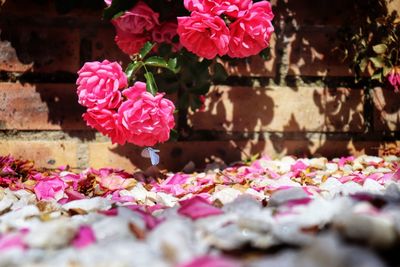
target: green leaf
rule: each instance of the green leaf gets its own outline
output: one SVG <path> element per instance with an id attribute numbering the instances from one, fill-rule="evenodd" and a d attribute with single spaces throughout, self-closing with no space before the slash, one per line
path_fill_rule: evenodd
<path id="1" fill-rule="evenodd" d="M 163 58 L 158 56 L 151 56 L 153 57 L 149 57 L 145 62 L 146 65 L 156 67 L 169 68 L 167 61 Z"/>
<path id="2" fill-rule="evenodd" d="M 177 73 L 180 71 L 180 67 L 179 69 L 177 62 L 178 64 L 178 62 L 177 58 L 170 58 L 168 61 L 168 65 L 169 69 L 175 73 Z"/>
<path id="3" fill-rule="evenodd" d="M 374 45 L 373 47 L 373 51 L 378 54 L 382 54 L 386 52 L 388 47 L 386 46 L 388 45 L 382 44 L 377 44 L 379 45 Z"/>
<path id="4" fill-rule="evenodd" d="M 370 57 L 369 60 L 373 63 L 374 67 L 378 68 L 382 68 L 385 64 L 384 63 L 384 59 L 381 57 Z"/>
<path id="5" fill-rule="evenodd" d="M 392 69 L 392 67 L 386 66 L 383 68 L 383 76 L 385 77 L 389 74 Z"/>
<path id="6" fill-rule="evenodd" d="M 146 42 L 142 48 L 141 49 L 139 53 L 139 57 L 142 59 L 144 59 L 146 56 L 152 49 L 152 48 L 156 45 L 150 42 Z"/>
<path id="7" fill-rule="evenodd" d="M 128 79 L 128 81 L 131 81 L 134 75 L 143 65 L 143 63 L 139 61 L 133 61 L 135 62 L 131 62 L 127 67 L 125 71 L 126 75 Z"/>
<path id="8" fill-rule="evenodd" d="M 360 62 L 359 65 L 358 65 L 361 72 L 364 72 L 368 64 L 368 60 L 367 58 L 363 58 Z"/>
<path id="9" fill-rule="evenodd" d="M 157 56 L 153 56 L 149 58 L 145 61 L 145 63 L 146 65 L 154 67 L 158 67 L 165 68 L 171 71 L 176 74 L 179 70 L 176 66 L 177 64 L 177 60 L 176 58 L 172 59 L 169 59 L 168 63 L 164 58 Z"/>
<path id="10" fill-rule="evenodd" d="M 113 0 L 111 5 L 103 11 L 103 18 L 107 20 L 110 20 L 114 18 L 114 16 L 118 15 L 118 14 L 127 10 L 134 6 L 137 2 L 137 0 Z"/>
<path id="11" fill-rule="evenodd" d="M 121 11 L 119 12 L 112 17 L 112 19 L 115 19 L 121 16 L 126 12 L 123 11 Z"/>
<path id="12" fill-rule="evenodd" d="M 146 72 L 144 75 L 144 76 L 146 80 L 146 90 L 152 94 L 154 96 L 155 96 L 158 90 L 155 81 L 153 74 L 150 72 Z"/>

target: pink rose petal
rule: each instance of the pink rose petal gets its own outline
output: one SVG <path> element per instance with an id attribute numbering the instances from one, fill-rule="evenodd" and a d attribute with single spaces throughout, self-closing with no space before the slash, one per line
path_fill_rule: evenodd
<path id="1" fill-rule="evenodd" d="M 185 200 L 179 202 L 181 206 L 178 210 L 178 213 L 185 216 L 189 217 L 192 219 L 196 219 L 209 216 L 222 214 L 223 213 L 220 209 L 215 207 L 210 204 L 204 199 L 201 197 L 197 196 L 193 197 L 193 198 Z"/>
<path id="2" fill-rule="evenodd" d="M 398 168 L 394 174 L 393 173 L 392 180 L 398 181 L 399 179 L 400 181 L 400 168 Z"/>
<path id="3" fill-rule="evenodd" d="M 163 221 L 163 219 L 160 219 L 153 216 L 148 212 L 150 211 L 144 211 L 141 206 L 137 205 L 130 205 L 126 206 L 123 206 L 137 213 L 141 216 L 145 223 L 147 228 L 150 230 L 157 226 L 157 225 Z"/>
<path id="4" fill-rule="evenodd" d="M 80 249 L 92 244 L 93 243 L 97 240 L 96 239 L 93 231 L 91 227 L 85 225 L 80 227 L 77 234 L 73 240 L 72 243 L 74 247 Z"/>
<path id="5" fill-rule="evenodd" d="M 238 262 L 234 261 L 234 260 L 223 257 L 203 256 L 202 256 L 182 265 L 179 265 L 179 267 L 239 267 L 242 265 Z"/>
<path id="6" fill-rule="evenodd" d="M 22 250 L 26 248 L 26 246 L 23 241 L 22 238 L 22 236 L 18 234 L 5 234 L 7 235 L 0 236 L 0 251 L 4 251 L 10 249 L 16 249 L 14 248 L 20 249 Z"/>
<path id="7" fill-rule="evenodd" d="M 348 157 L 342 157 L 340 158 L 338 163 L 339 167 L 343 167 L 344 165 L 348 163 L 352 163 L 352 160 L 353 162 L 355 158 L 354 156 L 350 156 Z"/>
<path id="8" fill-rule="evenodd" d="M 297 161 L 296 162 L 296 163 L 291 166 L 291 170 L 294 172 L 297 172 L 305 170 L 308 166 L 309 165 L 306 165 L 303 161 L 299 160 Z"/>
<path id="9" fill-rule="evenodd" d="M 65 182 L 60 179 L 61 178 L 55 177 L 57 178 L 45 178 L 41 180 L 35 185 L 34 190 L 35 193 L 38 199 L 38 200 L 57 199 L 57 200 L 61 199 L 64 193 L 64 191 L 67 186 Z"/>

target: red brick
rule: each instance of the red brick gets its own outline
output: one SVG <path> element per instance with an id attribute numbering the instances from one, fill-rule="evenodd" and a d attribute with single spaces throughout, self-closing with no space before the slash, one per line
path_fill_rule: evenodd
<path id="1" fill-rule="evenodd" d="M 374 127 L 376 131 L 400 131 L 400 93 L 395 93 L 393 88 L 374 88 L 373 92 L 374 112 Z"/>
<path id="2" fill-rule="evenodd" d="M 291 37 L 288 49 L 289 59 L 289 75 L 316 76 L 351 76 L 353 75 L 349 67 L 349 62 L 343 62 L 341 53 L 338 51 L 333 51 L 334 47 L 334 43 L 337 38 L 335 29 L 331 30 L 316 28 L 308 30 L 300 31 Z"/>
<path id="3" fill-rule="evenodd" d="M 24 64 L 19 60 L 15 50 L 11 45 L 11 43 L 7 41 L 0 41 L 0 70 L 2 71 L 19 72 L 23 72 L 27 71 L 31 69 L 33 65 L 32 63 L 28 64 Z"/>
<path id="4" fill-rule="evenodd" d="M 0 98 L 2 105 L 0 108 L 0 129 L 38 130 L 57 130 L 62 129 L 66 130 L 81 129 L 88 129 L 85 125 L 81 117 L 84 110 L 77 102 L 77 98 L 75 85 L 69 84 L 30 84 L 10 83 L 0 83 Z"/>
<path id="5" fill-rule="evenodd" d="M 78 142 L 68 141 L 36 141 L 14 140 L 0 140 L 0 155 L 11 155 L 16 158 L 21 158 L 27 160 L 35 160 L 35 167 L 40 167 L 53 168 L 64 165 L 69 165 L 74 168 L 78 167 L 77 152 Z"/>
<path id="6" fill-rule="evenodd" d="M 364 130 L 363 107 L 363 92 L 360 90 L 341 88 L 335 90 L 318 87 L 301 87 L 296 90 L 286 87 L 271 87 L 261 88 L 214 86 L 210 91 L 205 102 L 206 108 L 205 112 L 198 112 L 188 117 L 194 129 L 243 132 L 273 131 L 298 132 L 310 131 L 317 132 L 360 132 Z"/>
<path id="7" fill-rule="evenodd" d="M 60 71 L 75 73 L 79 68 L 79 50 L 80 42 L 79 31 L 66 28 L 49 28 L 14 25 L 7 24 L 0 25 L 1 30 L 1 38 L 11 43 L 12 48 L 4 41 L 0 51 L 0 69 L 21 72 L 26 71 L 26 66 L 32 65 L 32 71 L 37 72 L 46 73 Z M 16 55 L 13 50 L 15 48 Z"/>

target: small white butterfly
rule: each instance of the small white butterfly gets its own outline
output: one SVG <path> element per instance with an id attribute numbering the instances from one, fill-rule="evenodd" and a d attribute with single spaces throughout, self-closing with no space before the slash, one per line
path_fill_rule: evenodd
<path id="1" fill-rule="evenodd" d="M 146 147 L 146 148 L 142 150 L 141 155 L 141 156 L 146 158 L 150 158 L 152 166 L 153 165 L 157 165 L 159 162 L 160 158 L 157 152 L 160 152 L 160 150 L 154 149 L 150 147 Z"/>

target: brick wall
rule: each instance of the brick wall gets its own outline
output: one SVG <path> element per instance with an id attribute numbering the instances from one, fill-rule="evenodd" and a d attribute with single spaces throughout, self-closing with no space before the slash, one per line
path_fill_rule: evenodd
<path id="1" fill-rule="evenodd" d="M 161 145 L 161 166 L 174 170 L 182 168 L 190 160 L 200 166 L 207 162 L 220 159 L 230 162 L 261 152 L 274 156 L 292 154 L 300 156 L 321 155 L 329 157 L 351 154 L 378 154 L 383 148 L 400 144 L 400 95 L 384 88 L 367 88 L 354 84 L 348 64 L 340 60 L 340 56 L 332 51 L 337 29 L 345 16 L 352 14 L 347 0 L 300 0 L 294 1 L 274 0 L 276 33 L 271 43 L 271 59 L 266 62 L 256 56 L 244 62 L 224 64 L 231 76 L 225 84 L 213 86 L 207 96 L 205 112 L 190 114 L 188 120 L 193 130 L 180 141 Z M 127 62 L 127 57 L 120 52 L 113 41 L 114 30 L 110 24 L 101 20 L 102 0 L 71 0 L 69 8 L 62 0 L 2 0 L 0 14 L 0 155 L 8 154 L 36 160 L 37 165 L 50 168 L 66 164 L 76 168 L 113 166 L 131 170 L 136 167 L 146 168 L 150 163 L 140 157 L 140 148 L 130 145 L 121 146 L 111 145 L 109 140 L 87 127 L 81 118 L 83 110 L 77 103 L 75 87 L 76 72 L 85 61 L 106 59 Z M 399 0 L 393 3 L 400 9 Z"/>

